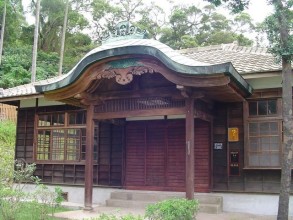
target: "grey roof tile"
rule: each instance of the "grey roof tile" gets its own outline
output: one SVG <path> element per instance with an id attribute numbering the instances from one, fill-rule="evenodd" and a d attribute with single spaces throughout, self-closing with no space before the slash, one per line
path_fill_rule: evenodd
<path id="1" fill-rule="evenodd" d="M 179 50 L 181 54 L 200 62 L 207 62 L 212 64 L 216 64 L 228 62 L 232 62 L 233 65 L 240 74 L 259 72 L 277 71 L 281 70 L 281 65 L 277 63 L 274 57 L 269 53 L 268 53 L 266 48 L 256 47 L 247 47 L 239 46 L 233 43 L 231 44 L 227 44 L 195 48 Z"/>

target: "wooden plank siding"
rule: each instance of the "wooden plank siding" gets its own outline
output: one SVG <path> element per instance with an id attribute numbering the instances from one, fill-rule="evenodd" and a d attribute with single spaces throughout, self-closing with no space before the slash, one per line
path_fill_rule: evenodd
<path id="1" fill-rule="evenodd" d="M 223 149 L 213 149 L 213 190 L 218 191 L 244 191 L 244 177 L 243 173 L 244 159 L 244 141 L 243 118 L 243 110 L 242 103 L 233 103 L 224 105 L 222 104 L 218 104 L 215 106 L 214 125 L 213 132 L 214 138 L 213 136 L 214 143 L 223 143 Z M 239 176 L 234 176 L 230 175 L 229 170 L 229 158 L 230 152 L 234 151 L 240 152 L 239 153 L 240 168 L 239 166 L 240 174 Z M 239 130 L 239 141 L 235 142 L 228 142 L 227 138 L 228 136 L 227 132 L 229 127 L 237 127 Z"/>
<path id="2" fill-rule="evenodd" d="M 35 162 L 33 160 L 33 149 L 34 129 L 34 125 L 35 113 L 34 108 L 29 108 L 31 109 L 20 109 L 18 112 L 18 117 L 17 122 L 18 120 L 17 126 L 16 137 L 16 141 L 15 158 L 18 159 L 22 159 L 29 163 Z"/>
<path id="3" fill-rule="evenodd" d="M 4 121 L 7 120 L 12 121 L 16 123 L 17 121 L 17 112 L 16 108 L 18 107 L 10 105 L 0 103 L 0 121 Z"/>
<path id="4" fill-rule="evenodd" d="M 130 189 L 161 190 L 180 191 L 185 191 L 185 124 L 184 120 L 162 120 L 158 121 L 146 121 L 128 122 L 126 129 L 126 165 L 125 188 Z M 210 130 L 208 122 L 199 120 L 195 120 L 195 124 L 200 127 L 195 131 L 195 157 L 197 161 L 195 164 L 195 190 L 199 192 L 208 192 L 210 189 L 210 149 L 209 136 Z"/>

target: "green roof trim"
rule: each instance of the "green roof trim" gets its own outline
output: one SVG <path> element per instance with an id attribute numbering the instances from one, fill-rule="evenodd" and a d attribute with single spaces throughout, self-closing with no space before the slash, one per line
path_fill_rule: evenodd
<path id="1" fill-rule="evenodd" d="M 221 64 L 211 65 L 202 63 L 197 66 L 197 61 L 193 61 L 196 66 L 192 66 L 191 60 L 177 53 L 173 50 L 165 45 L 156 41 L 143 39 L 145 45 L 139 45 L 141 40 L 125 40 L 132 42 L 118 45 L 113 45 L 107 45 L 104 50 L 103 46 L 85 56 L 77 65 L 74 69 L 58 81 L 50 84 L 42 85 L 35 85 L 36 92 L 43 93 L 63 88 L 75 82 L 89 66 L 104 59 L 116 56 L 129 55 L 147 55 L 155 58 L 162 62 L 166 67 L 180 74 L 194 75 L 201 76 L 205 75 L 207 76 L 217 74 L 222 74 L 224 73 L 230 77 L 246 95 L 251 95 L 252 91 L 252 87 L 246 82 L 233 66 L 231 62 Z"/>

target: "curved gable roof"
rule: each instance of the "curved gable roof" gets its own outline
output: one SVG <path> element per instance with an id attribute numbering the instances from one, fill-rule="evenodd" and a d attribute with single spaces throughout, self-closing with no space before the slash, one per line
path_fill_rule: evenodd
<path id="1" fill-rule="evenodd" d="M 234 81 L 245 94 L 250 95 L 252 91 L 252 87 L 241 77 L 230 62 L 220 64 L 212 65 L 208 63 L 197 61 L 182 55 L 166 45 L 155 40 L 149 39 L 131 39 L 127 40 L 122 40 L 108 43 L 94 49 L 84 56 L 81 60 L 69 73 L 50 83 L 42 84 L 36 84 L 35 87 L 36 91 L 40 93 L 44 93 L 66 87 L 67 86 L 75 82 L 90 65 L 94 63 L 110 57 L 126 55 L 147 55 L 157 59 L 163 63 L 170 69 L 174 71 L 178 74 L 181 74 L 197 76 L 220 74 L 226 74 Z"/>

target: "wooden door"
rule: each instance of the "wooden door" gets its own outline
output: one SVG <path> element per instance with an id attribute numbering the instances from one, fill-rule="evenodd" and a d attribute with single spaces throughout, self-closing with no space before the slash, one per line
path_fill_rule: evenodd
<path id="1" fill-rule="evenodd" d="M 185 191 L 185 120 L 158 120 L 156 121 L 144 121 L 128 122 L 126 126 L 126 143 L 125 184 L 125 188 L 130 189 L 160 190 L 179 191 Z M 195 163 L 195 189 L 201 192 L 205 192 L 209 191 L 210 183 L 210 136 L 209 123 L 200 120 L 196 120 L 196 126 L 202 126 L 195 130 L 195 157 L 197 161 Z"/>

